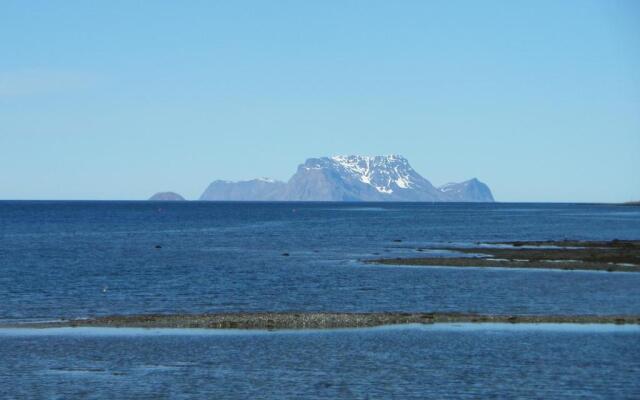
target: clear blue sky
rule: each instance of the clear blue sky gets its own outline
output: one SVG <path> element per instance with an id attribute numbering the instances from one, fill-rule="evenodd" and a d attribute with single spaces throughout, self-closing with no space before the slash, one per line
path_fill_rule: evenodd
<path id="1" fill-rule="evenodd" d="M 337 154 L 403 154 L 416 170 L 437 185 L 477 177 L 490 185 L 499 201 L 592 201 L 615 202 L 640 198 L 640 1 L 221 1 L 5 1 L 0 2 L 0 199 L 143 199 L 160 190 L 173 190 L 195 199 L 213 179 L 242 179 L 265 176 L 286 180 L 307 157 Z"/>

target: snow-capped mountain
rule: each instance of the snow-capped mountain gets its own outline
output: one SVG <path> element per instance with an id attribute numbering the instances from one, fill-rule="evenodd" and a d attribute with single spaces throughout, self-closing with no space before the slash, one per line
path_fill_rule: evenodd
<path id="1" fill-rule="evenodd" d="M 339 156 L 308 159 L 305 163 L 299 166 L 297 172 L 289 181 L 286 196 L 288 200 L 366 201 L 437 201 L 441 198 L 438 190 L 427 180 L 418 174 L 409 164 L 408 160 L 398 155 L 382 156 L 355 156 Z"/>
<path id="2" fill-rule="evenodd" d="M 416 181 L 422 179 L 409 165 L 407 160 L 401 157 L 395 155 L 387 156 L 355 156 L 337 156 L 331 157 L 331 161 L 347 174 L 354 175 L 362 182 L 373 186 L 378 192 L 383 193 L 390 194 L 399 189 L 408 189 L 416 186 Z"/>
<path id="3" fill-rule="evenodd" d="M 249 200 L 312 201 L 493 201 L 490 189 L 476 179 L 457 184 L 453 183 L 437 188 L 413 169 L 406 158 L 398 155 L 380 156 L 361 156 L 351 155 L 315 158 L 309 159 L 298 167 L 297 171 L 287 183 L 266 178 L 238 182 L 214 181 L 201 196 L 201 200 Z"/>

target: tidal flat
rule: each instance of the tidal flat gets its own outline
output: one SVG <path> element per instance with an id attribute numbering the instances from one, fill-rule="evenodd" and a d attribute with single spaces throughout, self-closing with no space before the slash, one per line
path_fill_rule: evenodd
<path id="1" fill-rule="evenodd" d="M 480 323 L 513 324 L 631 324 L 640 325 L 640 315 L 496 315 L 465 313 L 418 313 L 386 312 L 356 313 L 306 312 L 259 312 L 255 313 L 176 314 L 156 314 L 109 316 L 95 318 L 27 323 L 0 326 L 6 328 L 51 328 L 74 327 L 147 328 L 194 328 L 217 329 L 265 329 L 269 330 L 290 329 L 325 329 L 370 327 L 390 325 L 419 324 Z"/>
<path id="2" fill-rule="evenodd" d="M 560 241 L 522 241 L 478 243 L 473 247 L 455 247 L 441 248 L 436 250 L 444 250 L 452 253 L 452 257 L 432 257 L 384 258 L 364 261 L 373 264 L 431 266 L 467 267 L 525 268 L 567 270 L 584 270 L 618 272 L 640 272 L 640 240 L 583 241 L 569 240 Z M 421 252 L 425 249 L 416 249 Z"/>

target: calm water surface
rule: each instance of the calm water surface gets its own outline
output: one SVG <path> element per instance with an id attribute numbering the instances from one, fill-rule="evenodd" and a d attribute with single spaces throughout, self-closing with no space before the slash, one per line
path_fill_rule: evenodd
<path id="1" fill-rule="evenodd" d="M 4 398 L 258 398 L 357 398 L 603 398 L 637 398 L 640 393 L 640 327 L 591 327 L 463 326 L 412 327 L 294 333 L 290 332 L 275 333 L 259 332 L 172 333 L 160 330 L 119 332 L 77 332 L 39 333 L 35 335 L 0 332 L 0 395 Z"/>
<path id="2" fill-rule="evenodd" d="M 472 244 L 479 241 L 640 238 L 640 208 L 605 205 L 538 204 L 328 204 L 89 202 L 0 202 L 0 322 L 114 314 L 277 310 L 352 311 L 447 311 L 531 314 L 640 314 L 640 274 L 596 272 L 367 266 L 361 260 L 379 257 L 416 256 L 418 248 Z M 176 397 L 385 397 L 394 392 L 400 397 L 484 397 L 507 392 L 526 397 L 572 397 L 632 398 L 638 396 L 640 338 L 637 331 L 466 329 L 434 330 L 415 328 L 282 334 L 170 335 L 113 335 L 49 333 L 45 336 L 22 333 L 0 334 L 0 384 L 2 397 L 110 398 L 110 390 L 135 396 Z"/>

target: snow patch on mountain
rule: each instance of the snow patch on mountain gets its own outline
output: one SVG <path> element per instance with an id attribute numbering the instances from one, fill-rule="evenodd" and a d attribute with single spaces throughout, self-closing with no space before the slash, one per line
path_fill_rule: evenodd
<path id="1" fill-rule="evenodd" d="M 394 187 L 402 189 L 408 189 L 414 186 L 411 177 L 412 168 L 409 165 L 407 160 L 401 156 L 397 155 L 377 156 L 337 155 L 330 158 L 336 165 L 347 173 L 355 176 L 361 182 L 370 185 L 381 193 L 390 194 L 394 192 Z"/>
<path id="2" fill-rule="evenodd" d="M 261 177 L 256 179 L 258 181 L 270 183 L 275 183 L 276 181 L 277 180 L 267 177 Z"/>

